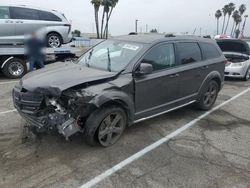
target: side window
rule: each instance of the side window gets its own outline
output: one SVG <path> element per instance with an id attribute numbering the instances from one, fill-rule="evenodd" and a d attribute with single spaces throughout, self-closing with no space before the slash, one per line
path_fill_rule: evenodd
<path id="1" fill-rule="evenodd" d="M 211 59 L 215 58 L 220 57 L 220 53 L 214 44 L 206 43 L 200 43 L 202 49 L 204 53 L 205 58 L 207 59 Z"/>
<path id="2" fill-rule="evenodd" d="M 10 10 L 11 15 L 12 19 L 17 19 L 32 20 L 39 20 L 39 18 L 38 11 L 33 9 L 23 8 L 15 7 L 11 7 Z"/>
<path id="3" fill-rule="evenodd" d="M 179 64 L 182 65 L 191 63 L 201 61 L 202 57 L 201 55 L 201 51 L 199 45 L 196 43 L 188 42 L 178 43 L 176 45 L 179 58 Z"/>
<path id="4" fill-rule="evenodd" d="M 173 44 L 163 44 L 153 48 L 147 53 L 142 62 L 151 64 L 153 67 L 153 71 L 157 71 L 176 66 L 175 65 L 175 57 L 174 48 Z"/>
<path id="5" fill-rule="evenodd" d="M 60 18 L 52 13 L 45 11 L 39 11 L 39 14 L 40 20 L 49 21 L 62 21 Z"/>
<path id="6" fill-rule="evenodd" d="M 0 19 L 9 19 L 10 18 L 9 9 L 8 7 L 0 7 Z"/>

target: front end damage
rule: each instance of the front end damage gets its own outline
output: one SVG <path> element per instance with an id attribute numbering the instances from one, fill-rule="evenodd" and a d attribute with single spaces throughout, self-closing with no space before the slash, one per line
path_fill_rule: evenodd
<path id="1" fill-rule="evenodd" d="M 32 132 L 39 133 L 46 133 L 50 132 L 57 131 L 61 134 L 68 140 L 70 136 L 74 135 L 76 133 L 84 131 L 84 123 L 86 119 L 94 108 L 96 108 L 94 104 L 89 103 L 94 97 L 94 95 L 87 92 L 83 89 L 77 90 L 72 89 L 68 90 L 62 92 L 55 88 L 51 88 L 47 89 L 38 88 L 33 91 L 29 91 L 21 87 L 21 85 L 17 85 L 13 90 L 13 97 L 14 105 L 20 114 L 27 122 Z"/>

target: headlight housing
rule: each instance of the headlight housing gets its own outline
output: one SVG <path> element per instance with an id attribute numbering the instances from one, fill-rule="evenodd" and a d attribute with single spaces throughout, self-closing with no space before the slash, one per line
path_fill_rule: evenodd
<path id="1" fill-rule="evenodd" d="M 240 67 L 244 66 L 244 63 L 242 62 L 238 63 L 233 63 L 232 62 L 231 67 Z"/>

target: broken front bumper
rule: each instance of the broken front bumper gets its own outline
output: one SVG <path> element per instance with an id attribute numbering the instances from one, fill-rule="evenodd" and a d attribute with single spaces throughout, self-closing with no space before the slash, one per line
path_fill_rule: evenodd
<path id="1" fill-rule="evenodd" d="M 53 130 L 57 130 L 60 134 L 64 135 L 67 139 L 74 134 L 82 131 L 80 126 L 78 126 L 77 120 L 73 118 L 68 114 L 63 115 L 56 112 L 51 113 L 47 112 L 45 107 L 43 107 L 43 113 L 41 113 L 41 109 L 44 104 L 44 96 L 42 95 L 31 93 L 24 89 L 20 89 L 16 87 L 13 90 L 13 100 L 15 108 L 16 108 L 19 113 L 27 122 L 31 127 L 35 127 L 37 132 L 48 132 Z"/>

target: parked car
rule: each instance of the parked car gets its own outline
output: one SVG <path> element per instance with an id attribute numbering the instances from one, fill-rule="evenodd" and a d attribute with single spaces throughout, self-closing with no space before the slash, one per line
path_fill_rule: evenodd
<path id="1" fill-rule="evenodd" d="M 241 78 L 246 81 L 249 80 L 250 74 L 250 51 L 248 43 L 242 40 L 236 39 L 221 39 L 216 41 L 223 52 L 228 61 L 226 65 L 225 72 L 225 76 L 228 77 L 237 78 Z"/>
<path id="2" fill-rule="evenodd" d="M 126 127 L 136 123 L 194 103 L 199 108 L 203 110 L 211 109 L 223 84 L 224 80 L 225 58 L 215 41 L 208 39 L 192 37 L 167 37 L 159 35 L 129 35 L 103 41 L 88 51 L 75 63 L 62 63 L 54 64 L 43 69 L 27 74 L 13 90 L 14 105 L 23 118 L 27 120 L 34 132 L 47 132 L 51 130 L 56 130 L 67 138 L 78 132 L 82 132 L 89 144 L 93 145 L 97 143 L 105 147 L 112 145 L 119 139 Z"/>
<path id="3" fill-rule="evenodd" d="M 26 6 L 0 6 L 0 44 L 23 44 L 26 36 L 27 35 L 33 32 L 37 32 L 40 37 L 44 39 L 48 47 L 59 47 L 63 44 L 69 43 L 72 39 L 71 32 L 71 25 L 64 15 L 54 10 L 50 10 L 33 8 Z"/>

